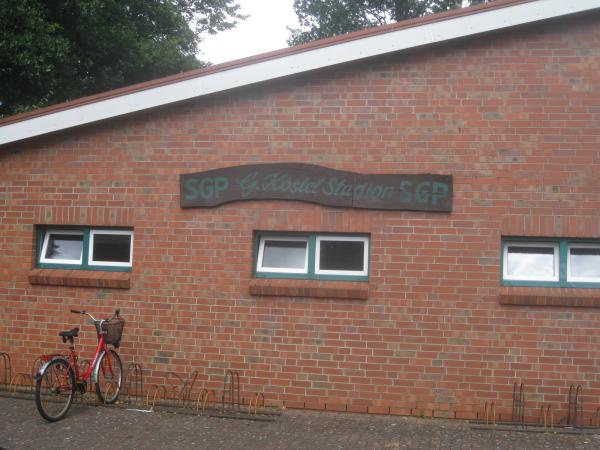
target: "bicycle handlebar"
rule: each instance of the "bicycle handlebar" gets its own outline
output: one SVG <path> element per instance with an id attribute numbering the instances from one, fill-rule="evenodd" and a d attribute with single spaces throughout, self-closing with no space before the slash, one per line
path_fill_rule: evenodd
<path id="1" fill-rule="evenodd" d="M 88 315 L 94 322 L 98 322 L 100 320 L 98 320 L 91 314 L 84 310 L 79 310 L 71 309 L 70 311 L 71 313 Z M 115 317 L 119 317 L 120 312 L 120 308 L 118 308 L 117 310 L 116 308 L 113 318 Z M 106 320 L 111 320 L 109 319 L 103 319 Z"/>

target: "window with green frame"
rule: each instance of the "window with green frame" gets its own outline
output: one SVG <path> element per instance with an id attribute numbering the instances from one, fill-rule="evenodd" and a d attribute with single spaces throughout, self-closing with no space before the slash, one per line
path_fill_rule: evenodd
<path id="1" fill-rule="evenodd" d="M 369 276 L 369 249 L 370 239 L 368 235 L 341 234 L 297 233 L 290 234 L 261 232 L 255 234 L 254 277 L 263 278 L 293 278 L 367 281 Z"/>
<path id="2" fill-rule="evenodd" d="M 108 271 L 131 271 L 133 250 L 133 230 L 118 228 L 74 227 L 37 227 L 37 267 L 44 268 L 74 269 Z"/>
<path id="3" fill-rule="evenodd" d="M 504 237 L 502 241 L 502 284 L 518 286 L 578 287 L 600 287 L 600 240 L 587 240 L 563 238 L 535 239 L 530 238 Z"/>

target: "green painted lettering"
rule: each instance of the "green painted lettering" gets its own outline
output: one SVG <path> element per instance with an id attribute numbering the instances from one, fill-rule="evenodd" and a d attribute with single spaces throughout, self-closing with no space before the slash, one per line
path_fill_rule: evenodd
<path id="1" fill-rule="evenodd" d="M 439 201 L 444 199 L 448 196 L 449 188 L 447 184 L 439 182 L 434 182 L 432 189 L 432 197 L 431 195 L 433 205 L 438 205 Z"/>
<path id="2" fill-rule="evenodd" d="M 201 198 L 205 200 L 211 200 L 219 198 L 221 192 L 226 190 L 229 186 L 229 180 L 224 177 L 218 177 L 216 178 L 205 178 L 201 180 L 199 184 L 199 188 L 198 192 Z"/>
<path id="3" fill-rule="evenodd" d="M 258 181 L 256 180 L 257 176 L 257 172 L 251 172 L 243 178 L 238 183 L 241 190 L 241 194 L 243 198 L 249 197 L 254 192 L 259 190 Z"/>
<path id="4" fill-rule="evenodd" d="M 366 185 L 367 184 L 363 183 L 358 185 L 357 185 L 354 190 L 354 197 L 356 200 L 360 200 L 364 198 Z"/>
<path id="5" fill-rule="evenodd" d="M 383 200 L 387 200 L 391 198 L 393 194 L 394 190 L 394 188 L 390 186 L 386 187 L 385 186 L 382 197 Z"/>
<path id="6" fill-rule="evenodd" d="M 199 193 L 201 197 L 205 200 L 210 200 L 214 198 L 214 182 L 212 178 L 205 178 L 200 181 L 199 188 Z"/>
<path id="7" fill-rule="evenodd" d="M 187 200 L 194 200 L 198 198 L 199 193 L 197 189 L 197 179 L 195 178 L 190 178 L 192 177 L 186 179 L 184 183 L 184 187 L 186 191 L 184 194 L 184 198 Z"/>
<path id="8" fill-rule="evenodd" d="M 222 191 L 226 191 L 228 189 L 229 185 L 229 181 L 227 178 L 223 177 L 217 177 L 219 178 L 215 178 L 215 185 L 214 189 L 215 193 L 215 198 L 219 198 Z"/>
<path id="9" fill-rule="evenodd" d="M 400 202 L 404 203 L 408 203 L 412 202 L 413 195 L 411 190 L 412 186 L 411 182 L 407 180 L 401 182 L 399 187 L 400 195 L 400 199 L 399 197 Z"/>
<path id="10" fill-rule="evenodd" d="M 415 198 L 416 202 L 421 203 L 429 203 L 430 199 L 431 189 L 431 182 L 421 182 L 416 187 L 416 193 Z"/>
<path id="11" fill-rule="evenodd" d="M 335 195 L 335 187 L 337 182 L 337 178 L 332 178 L 327 182 L 323 188 L 323 194 L 328 195 Z"/>

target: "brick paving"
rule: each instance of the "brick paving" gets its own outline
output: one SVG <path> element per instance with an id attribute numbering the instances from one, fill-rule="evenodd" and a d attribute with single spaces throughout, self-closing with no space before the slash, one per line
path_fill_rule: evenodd
<path id="1" fill-rule="evenodd" d="M 469 423 L 464 421 L 407 417 L 333 413 L 287 410 L 273 422 L 261 422 L 155 412 L 147 413 L 108 407 L 98 407 L 74 404 L 67 417 L 58 423 L 48 423 L 40 417 L 32 401 L 0 397 L 0 447 L 7 450 L 18 449 L 192 449 L 262 450 L 275 449 L 511 449 L 600 449 L 600 435 L 575 435 L 474 430 Z"/>

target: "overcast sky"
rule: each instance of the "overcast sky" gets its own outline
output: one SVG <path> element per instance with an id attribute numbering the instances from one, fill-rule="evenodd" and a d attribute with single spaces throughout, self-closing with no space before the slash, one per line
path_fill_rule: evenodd
<path id="1" fill-rule="evenodd" d="M 293 0 L 236 0 L 241 7 L 241 12 L 250 16 L 231 30 L 220 32 L 213 36 L 207 36 L 200 45 L 200 52 L 198 56 L 202 60 L 216 64 L 288 47 L 287 42 L 289 35 L 287 27 L 298 28 L 297 18 L 293 9 Z M 463 0 L 463 7 L 467 4 L 466 0 Z"/>
<path id="2" fill-rule="evenodd" d="M 200 59 L 216 64 L 287 47 L 286 41 L 289 36 L 286 26 L 298 27 L 296 16 L 293 10 L 293 0 L 236 0 L 241 7 L 241 13 L 251 15 L 232 30 L 221 32 L 214 36 L 208 36 L 200 45 Z"/>

